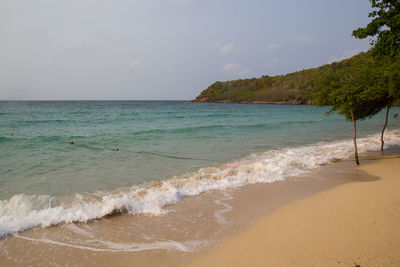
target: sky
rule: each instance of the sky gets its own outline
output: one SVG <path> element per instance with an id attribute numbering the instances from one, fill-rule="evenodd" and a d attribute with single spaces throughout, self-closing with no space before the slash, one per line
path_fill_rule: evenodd
<path id="1" fill-rule="evenodd" d="M 192 100 L 203 90 L 216 81 L 250 78 L 265 75 L 279 75 L 319 66 L 346 58 L 369 49 L 369 40 L 358 40 L 351 36 L 352 30 L 366 25 L 370 20 L 367 15 L 371 10 L 369 0 L 163 0 L 0 0 L 0 100 Z"/>

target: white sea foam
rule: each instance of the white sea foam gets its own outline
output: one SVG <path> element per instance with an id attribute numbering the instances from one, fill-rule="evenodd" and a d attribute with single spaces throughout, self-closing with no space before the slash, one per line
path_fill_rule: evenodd
<path id="1" fill-rule="evenodd" d="M 233 199 L 232 195 L 225 192 L 223 194 L 224 197 L 220 199 L 215 200 L 214 203 L 220 206 L 221 206 L 225 207 L 221 209 L 214 212 L 214 216 L 216 220 L 220 225 L 224 225 L 228 223 L 228 222 L 224 216 L 224 214 L 232 210 L 233 207 L 224 201 L 232 200 Z"/>
<path id="2" fill-rule="evenodd" d="M 305 146 L 278 150 L 273 150 L 262 153 L 253 154 L 241 160 L 217 167 L 202 168 L 196 172 L 184 175 L 167 180 L 139 186 L 135 185 L 128 189 L 115 192 L 100 192 L 90 195 L 76 195 L 68 200 L 58 200 L 51 196 L 42 195 L 38 196 L 16 195 L 7 200 L 0 201 L 0 236 L 21 231 L 35 227 L 45 227 L 62 223 L 79 222 L 86 222 L 90 220 L 99 219 L 115 212 L 128 212 L 132 214 L 145 214 L 160 215 L 166 212 L 164 205 L 175 203 L 187 196 L 197 195 L 206 191 L 240 187 L 249 184 L 260 183 L 270 183 L 303 173 L 324 164 L 330 163 L 332 159 L 344 159 L 350 157 L 353 152 L 353 143 L 351 139 L 342 141 L 328 142 Z M 360 152 L 373 151 L 380 149 L 379 135 L 374 135 L 358 139 L 358 148 Z M 386 133 L 385 138 L 387 146 L 400 145 L 400 130 L 394 130 Z"/>
<path id="3" fill-rule="evenodd" d="M 198 240 L 183 242 L 179 242 L 172 240 L 162 241 L 158 241 L 151 243 L 116 243 L 109 241 L 100 241 L 105 247 L 93 247 L 89 246 L 72 244 L 49 239 L 45 238 L 32 238 L 16 234 L 15 237 L 31 241 L 38 242 L 67 247 L 98 252 L 134 252 L 159 249 L 176 250 L 186 252 L 194 251 L 196 247 L 202 246 L 204 242 Z"/>

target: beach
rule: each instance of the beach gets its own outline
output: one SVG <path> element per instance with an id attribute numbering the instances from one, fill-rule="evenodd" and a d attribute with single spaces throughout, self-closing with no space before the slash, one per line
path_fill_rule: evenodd
<path id="1" fill-rule="evenodd" d="M 359 264 L 363 266 L 396 266 L 399 262 L 399 221 L 398 208 L 400 203 L 398 173 L 400 160 L 397 155 L 389 155 L 377 162 L 378 153 L 368 153 L 361 156 L 362 165 L 358 168 L 351 159 L 327 165 L 305 175 L 270 184 L 249 185 L 238 190 L 213 191 L 185 199 L 176 204 L 167 207 L 171 212 L 163 216 L 119 215 L 92 222 L 67 224 L 44 228 L 38 228 L 1 239 L 1 265 L 36 266 L 52 263 L 59 265 L 92 266 L 239 266 L 326 266 L 338 265 L 349 266 Z M 138 240 L 141 231 L 146 232 L 150 229 L 159 242 L 151 241 L 150 237 Z"/>
<path id="2" fill-rule="evenodd" d="M 287 206 L 342 186 L 375 183 L 379 175 L 369 174 L 353 162 L 353 143 L 351 139 L 351 124 L 336 115 L 325 116 L 325 109 L 312 106 L 213 104 L 178 101 L 67 101 L 61 102 L 46 101 L 42 102 L 1 102 L 0 109 L 8 119 L 1 122 L 0 133 L 0 234 L 0 265 L 10 266 L 41 265 L 102 266 L 181 266 L 199 261 L 209 253 L 224 247 L 225 242 L 251 229 L 265 216 L 271 216 Z M 369 164 L 380 157 L 379 131 L 385 114 L 381 113 L 372 119 L 359 123 L 358 147 L 362 164 Z M 385 157 L 397 155 L 400 144 L 400 120 L 390 120 L 385 137 Z M 277 245 L 287 231 L 274 235 Z"/>
<path id="3" fill-rule="evenodd" d="M 362 164 L 359 169 L 379 179 L 372 181 L 343 184 L 333 189 L 319 193 L 284 206 L 260 219 L 248 230 L 224 242 L 217 248 L 209 252 L 192 262 L 189 266 L 398 266 L 400 262 L 400 195 L 398 191 L 400 187 L 400 157 L 384 159 L 370 164 Z"/>
<path id="4" fill-rule="evenodd" d="M 57 1 L 1 0 L 0 15 L 1 51 L 5 52 L 0 65 L 0 266 L 259 266 L 400 266 L 400 118 L 399 1 L 326 1 L 322 3 L 259 1 L 250 4 L 243 1 L 150 0 L 146 1 Z"/>

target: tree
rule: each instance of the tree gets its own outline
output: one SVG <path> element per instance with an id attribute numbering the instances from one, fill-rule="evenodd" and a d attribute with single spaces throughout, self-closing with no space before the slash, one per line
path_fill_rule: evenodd
<path id="1" fill-rule="evenodd" d="M 313 94 L 313 103 L 319 106 L 330 106 L 330 112 L 337 112 L 345 117 L 345 119 L 353 122 L 354 133 L 353 137 L 355 160 L 356 164 L 359 164 L 357 145 L 357 128 L 356 124 L 357 120 L 362 120 L 371 117 L 380 111 L 386 104 L 386 99 L 382 94 L 382 90 L 376 90 L 376 79 L 377 73 L 374 64 L 373 58 L 368 56 L 368 54 L 365 54 L 352 60 L 347 62 L 348 66 L 344 68 L 337 68 L 334 66 L 323 74 L 316 82 Z"/>
<path id="2" fill-rule="evenodd" d="M 386 108 L 386 112 L 385 121 L 381 133 L 381 152 L 383 152 L 384 146 L 384 133 L 388 123 L 389 111 L 394 102 L 399 99 L 400 73 L 400 61 L 398 60 L 396 61 L 388 60 L 387 57 L 379 57 L 375 58 L 375 62 L 374 66 L 373 66 L 377 73 L 375 79 L 375 90 L 378 91 L 377 94 L 381 99 L 379 100 L 385 104 L 382 108 Z"/>
<path id="3" fill-rule="evenodd" d="M 400 52 L 400 1 L 396 0 L 370 0 L 372 9 L 376 9 L 369 13 L 369 17 L 374 19 L 364 28 L 359 28 L 353 31 L 353 36 L 357 38 L 362 39 L 369 37 L 376 37 L 376 40 L 371 41 L 372 50 L 375 56 L 388 56 L 392 58 L 398 57 Z"/>
<path id="4" fill-rule="evenodd" d="M 373 18 L 371 22 L 364 28 L 359 28 L 353 31 L 353 36 L 357 38 L 362 39 L 369 37 L 376 37 L 371 42 L 373 56 L 384 65 L 386 65 L 394 67 L 398 67 L 400 51 L 400 0 L 370 0 L 373 11 L 369 13 L 369 17 Z M 381 151 L 383 151 L 384 144 L 383 135 L 387 125 L 389 110 L 397 98 L 398 100 L 400 95 L 399 84 L 399 77 L 397 72 L 383 69 L 383 73 L 377 78 L 382 80 L 380 83 L 384 85 L 382 89 L 387 91 L 387 98 L 388 102 L 386 106 L 386 116 L 384 125 L 381 134 Z"/>

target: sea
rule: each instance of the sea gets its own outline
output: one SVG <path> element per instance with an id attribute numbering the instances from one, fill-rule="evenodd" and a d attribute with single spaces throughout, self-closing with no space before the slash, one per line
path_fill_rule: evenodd
<path id="1" fill-rule="evenodd" d="M 178 203 L 185 198 L 216 190 L 237 189 L 250 184 L 276 182 L 304 173 L 337 160 L 351 159 L 353 155 L 353 125 L 338 114 L 327 115 L 328 108 L 307 105 L 192 103 L 188 101 L 0 101 L 0 236 L 4 237 L 31 229 L 76 223 L 87 223 L 116 214 L 144 214 L 154 216 L 161 216 L 168 212 L 165 208 L 168 204 Z M 357 123 L 358 147 L 360 153 L 380 150 L 380 133 L 386 115 L 382 112 L 371 118 Z M 400 120 L 392 117 L 396 113 L 400 113 L 400 108 L 392 107 L 385 139 L 385 148 L 400 145 Z"/>

